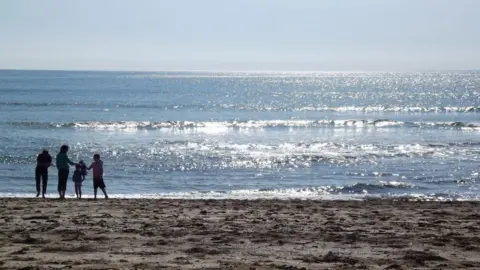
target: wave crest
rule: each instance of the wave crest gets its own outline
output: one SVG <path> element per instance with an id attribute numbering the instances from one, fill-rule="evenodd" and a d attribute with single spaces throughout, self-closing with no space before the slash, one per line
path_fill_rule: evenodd
<path id="1" fill-rule="evenodd" d="M 151 130 L 166 128 L 184 129 L 201 128 L 231 128 L 235 129 L 258 128 L 308 128 L 337 127 L 352 127 L 356 128 L 373 127 L 398 127 L 421 128 L 459 128 L 476 129 L 480 130 L 480 124 L 476 123 L 460 122 L 419 122 L 399 121 L 387 119 L 376 119 L 374 120 L 262 120 L 240 121 L 164 121 L 157 122 L 151 121 L 124 121 L 102 122 L 69 122 L 65 123 L 49 122 L 36 122 L 32 121 L 18 122 L 9 122 L 8 125 L 36 128 L 68 128 L 110 130 L 144 129 Z"/>
<path id="2" fill-rule="evenodd" d="M 148 193 L 150 192 L 125 194 L 126 193 L 112 193 L 108 196 L 112 198 L 131 199 L 184 199 L 188 200 L 203 199 L 251 200 L 264 199 L 269 199 L 290 200 L 294 199 L 313 200 L 358 200 L 383 199 L 417 201 L 463 201 L 465 200 L 476 201 L 480 200 L 480 196 L 473 194 L 441 193 L 427 193 L 428 189 L 405 182 L 380 182 L 376 183 L 358 183 L 342 187 L 340 186 L 326 186 L 295 188 L 288 188 L 274 189 L 276 188 L 254 189 L 224 190 L 216 191 L 192 191 L 170 192 Z M 24 193 L 2 192 L 0 197 L 33 197 L 34 195 L 30 193 Z M 57 196 L 53 193 L 48 193 L 46 197 L 52 197 Z M 85 198 L 90 198 L 93 196 L 87 194 Z M 70 195 L 72 199 L 75 195 Z"/>

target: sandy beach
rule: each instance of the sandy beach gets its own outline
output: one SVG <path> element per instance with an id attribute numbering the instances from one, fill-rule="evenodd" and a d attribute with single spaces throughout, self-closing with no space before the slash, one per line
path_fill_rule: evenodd
<path id="1" fill-rule="evenodd" d="M 12 199 L 2 198 L 0 210 L 0 269 L 356 269 L 456 269 L 461 268 L 480 269 L 480 202 L 415 202 L 384 200 L 352 201 L 289 201 L 267 200 L 248 201 L 226 200 L 124 200 L 118 199 L 98 200 Z"/>

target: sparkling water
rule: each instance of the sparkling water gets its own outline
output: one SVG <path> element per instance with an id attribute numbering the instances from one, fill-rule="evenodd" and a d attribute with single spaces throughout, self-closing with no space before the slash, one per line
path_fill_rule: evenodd
<path id="1" fill-rule="evenodd" d="M 75 162 L 81 159 L 90 164 L 94 153 L 99 153 L 104 164 L 106 186 L 112 197 L 181 198 L 290 198 L 346 199 L 401 196 L 434 199 L 480 199 L 480 72 L 385 73 L 289 72 L 160 72 L 150 73 L 116 72 L 28 71 L 2 70 L 0 74 L 0 196 L 35 196 L 35 156 L 45 147 L 54 158 L 62 143 L 70 146 L 69 157 Z M 49 171 L 48 197 L 56 197 L 57 171 L 53 166 Z M 83 188 L 85 194 L 92 194 L 92 180 L 89 174 Z M 73 182 L 69 180 L 68 193 L 73 194 Z"/>

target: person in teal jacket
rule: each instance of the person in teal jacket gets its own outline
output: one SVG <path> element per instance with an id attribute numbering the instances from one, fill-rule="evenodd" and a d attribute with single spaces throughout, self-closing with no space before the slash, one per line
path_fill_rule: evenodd
<path id="1" fill-rule="evenodd" d="M 70 148 L 66 145 L 62 145 L 59 152 L 56 157 L 56 166 L 58 170 L 58 191 L 60 198 L 60 199 L 64 199 L 67 185 L 67 183 L 69 172 L 70 165 L 75 166 L 73 165 L 78 165 L 77 164 L 73 162 L 68 158 L 67 153 L 69 149 Z"/>

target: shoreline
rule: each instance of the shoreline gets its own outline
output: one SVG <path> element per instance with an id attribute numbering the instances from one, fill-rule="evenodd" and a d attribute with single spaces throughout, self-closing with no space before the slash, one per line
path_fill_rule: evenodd
<path id="1" fill-rule="evenodd" d="M 148 194 L 120 194 L 116 193 L 108 194 L 109 199 L 118 200 L 175 200 L 198 201 L 214 200 L 217 201 L 278 201 L 337 201 L 341 202 L 356 201 L 397 201 L 420 202 L 480 202 L 480 197 L 475 195 L 462 197 L 458 196 L 438 196 L 434 194 L 415 194 L 403 195 L 359 194 L 337 194 L 319 195 L 311 196 L 307 195 L 303 196 L 288 195 L 280 196 L 277 194 L 269 196 L 264 194 L 258 195 L 252 195 L 248 196 L 244 195 L 235 196 L 231 194 L 218 194 L 209 196 L 202 193 L 188 192 L 180 193 L 164 193 L 160 194 L 156 193 Z M 59 200 L 58 194 L 47 194 L 45 198 L 38 197 L 33 193 L 0 193 L 0 199 L 39 200 L 37 199 L 52 200 Z M 82 195 L 82 200 L 93 200 L 94 195 L 89 192 Z M 68 193 L 64 198 L 68 200 L 77 200 L 75 194 Z M 104 199 L 103 193 L 99 190 L 98 198 L 100 201 Z"/>
<path id="2" fill-rule="evenodd" d="M 188 200 L 176 199 L 82 199 L 0 198 L 0 269 L 40 269 L 68 267 L 75 269 L 319 269 L 433 269 L 480 268 L 480 201 L 411 201 L 399 199 L 336 200 L 292 200 L 266 199 L 248 200 L 226 199 Z"/>

